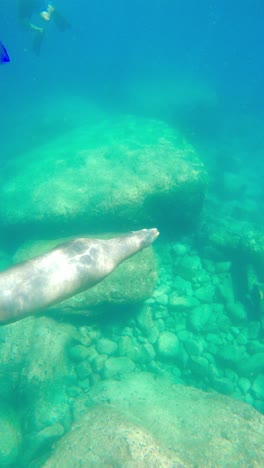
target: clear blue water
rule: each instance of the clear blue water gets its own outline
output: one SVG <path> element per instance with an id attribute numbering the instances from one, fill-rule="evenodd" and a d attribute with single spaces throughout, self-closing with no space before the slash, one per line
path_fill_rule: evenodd
<path id="1" fill-rule="evenodd" d="M 203 137 L 206 138 L 207 119 L 209 118 L 212 132 L 219 132 L 219 126 L 225 128 L 228 122 L 232 133 L 238 132 L 237 123 L 243 116 L 249 120 L 247 127 L 249 134 L 255 130 L 249 119 L 262 118 L 263 106 L 263 55 L 262 51 L 263 27 L 263 5 L 261 1 L 235 1 L 231 3 L 223 1 L 186 2 L 162 1 L 117 1 L 113 3 L 109 1 L 87 2 L 80 0 L 77 6 L 68 1 L 58 0 L 58 7 L 71 22 L 72 29 L 64 33 L 59 33 L 54 24 L 48 24 L 46 37 L 39 57 L 34 56 L 31 50 L 32 35 L 19 27 L 15 1 L 1 2 L 1 38 L 8 48 L 11 58 L 11 64 L 1 68 L 1 127 L 3 131 L 1 158 L 5 159 L 5 148 L 13 145 L 10 138 L 24 142 L 23 133 L 18 122 L 21 118 L 25 127 L 32 125 L 32 116 L 45 99 L 56 95 L 90 97 L 104 106 L 109 106 L 114 112 L 122 108 L 129 112 L 134 111 L 135 102 L 129 98 L 131 87 L 141 81 L 160 83 L 162 88 L 165 78 L 175 82 L 187 80 L 195 86 L 195 82 L 204 83 L 217 94 L 217 104 L 208 116 L 202 115 Z M 195 129 L 201 125 L 200 109 L 185 111 L 184 125 Z M 166 112 L 177 118 L 177 111 L 170 107 Z M 153 113 L 160 111 L 154 107 Z M 209 109 L 202 110 L 203 114 Z"/>

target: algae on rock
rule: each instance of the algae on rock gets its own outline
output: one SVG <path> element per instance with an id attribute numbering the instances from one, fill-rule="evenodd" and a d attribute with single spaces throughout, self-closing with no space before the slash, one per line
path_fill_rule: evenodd
<path id="1" fill-rule="evenodd" d="M 198 218 L 203 201 L 207 182 L 207 173 L 196 153 L 180 134 L 161 121 L 130 116 L 121 116 L 73 129 L 66 135 L 61 135 L 8 163 L 2 173 L 0 218 L 2 227 L 12 232 L 19 228 L 20 237 L 30 229 L 40 237 L 44 232 L 63 233 L 91 232 L 134 229 L 151 226 L 183 230 Z"/>

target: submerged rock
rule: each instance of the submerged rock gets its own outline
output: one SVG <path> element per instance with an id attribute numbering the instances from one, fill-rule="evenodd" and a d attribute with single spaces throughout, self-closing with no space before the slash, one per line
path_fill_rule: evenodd
<path id="1" fill-rule="evenodd" d="M 160 334 L 158 339 L 157 342 L 157 348 L 158 356 L 163 359 L 172 359 L 176 357 L 177 357 L 179 350 L 179 341 L 177 337 L 174 333 L 167 331 L 165 331 Z"/>
<path id="2" fill-rule="evenodd" d="M 94 408 L 79 422 L 74 425 L 71 430 L 61 441 L 57 446 L 54 453 L 42 468 L 58 468 L 60 467 L 71 468 L 79 466 L 109 466 L 136 467 L 147 468 L 152 467 L 183 468 L 188 465 L 182 464 L 178 457 L 168 449 L 162 446 L 149 431 L 133 422 L 117 412 L 111 407 Z"/>
<path id="3" fill-rule="evenodd" d="M 44 231 L 56 233 L 91 232 L 106 230 L 126 230 L 159 225 L 175 230 L 175 226 L 181 226 L 181 231 L 197 219 L 203 202 L 207 180 L 207 175 L 203 165 L 192 147 L 185 141 L 181 135 L 161 121 L 128 116 L 123 116 L 110 119 L 102 119 L 100 123 L 85 125 L 60 136 L 7 163 L 2 173 L 0 218 L 2 227 L 11 230 L 19 230 L 21 236 L 29 231 L 43 235 Z"/>
<path id="4" fill-rule="evenodd" d="M 108 359 L 105 363 L 104 370 L 104 375 L 106 378 L 110 378 L 119 377 L 124 374 L 130 373 L 131 372 L 135 369 L 135 365 L 133 361 L 128 357 L 113 357 Z"/>
<path id="5" fill-rule="evenodd" d="M 91 409 L 87 411 L 87 405 L 83 416 L 55 446 L 54 452 L 44 466 L 45 468 L 68 467 L 83 465 L 109 466 L 176 467 L 213 467 L 229 467 L 264 466 L 264 416 L 246 404 L 226 396 L 206 392 L 181 385 L 176 385 L 168 379 L 144 373 L 126 375 L 117 381 L 112 380 L 104 381 L 94 386 L 90 391 L 86 402 Z"/>
<path id="6" fill-rule="evenodd" d="M 0 408 L 0 466 L 5 467 L 16 466 L 12 464 L 15 464 L 18 460 L 19 453 L 22 447 L 22 432 L 19 421 L 16 414 L 14 410 L 11 409 L 7 403 L 2 401 Z"/>

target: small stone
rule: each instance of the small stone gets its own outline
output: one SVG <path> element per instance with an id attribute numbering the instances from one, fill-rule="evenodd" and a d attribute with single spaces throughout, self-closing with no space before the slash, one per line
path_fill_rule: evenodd
<path id="1" fill-rule="evenodd" d="M 71 346 L 68 350 L 68 354 L 72 361 L 77 362 L 79 362 L 85 360 L 88 356 L 90 352 L 88 348 L 80 344 L 79 345 Z"/>
<path id="2" fill-rule="evenodd" d="M 144 362 L 151 361 L 155 358 L 156 354 L 156 353 L 153 346 L 149 343 L 147 343 L 143 345 L 144 354 L 147 356 L 147 361 Z"/>
<path id="3" fill-rule="evenodd" d="M 212 308 L 208 304 L 204 304 L 191 310 L 188 318 L 188 322 L 191 329 L 196 332 L 200 332 L 206 329 L 206 325 L 210 317 L 212 312 Z"/>
<path id="4" fill-rule="evenodd" d="M 157 328 L 159 332 L 160 333 L 164 331 L 165 331 L 166 327 L 165 326 L 164 320 L 162 319 L 158 319 L 156 322 Z"/>
<path id="5" fill-rule="evenodd" d="M 259 374 L 255 379 L 253 382 L 252 386 L 252 390 L 254 393 L 255 397 L 259 400 L 264 400 L 264 374 Z"/>
<path id="6" fill-rule="evenodd" d="M 242 377 L 238 379 L 238 386 L 243 394 L 246 394 L 250 390 L 251 384 L 250 380 L 246 378 Z"/>
<path id="7" fill-rule="evenodd" d="M 143 334 L 144 333 L 147 337 L 150 332 L 150 331 L 154 326 L 154 324 L 152 314 L 152 309 L 150 305 L 144 305 L 146 306 L 141 307 L 136 317 L 136 320 L 137 324 Z"/>
<path id="8" fill-rule="evenodd" d="M 121 375 L 132 372 L 135 368 L 135 364 L 134 363 L 130 358 L 126 357 L 110 357 L 106 362 L 104 368 L 104 377 L 107 378 L 113 378 L 118 377 Z"/>
<path id="9" fill-rule="evenodd" d="M 97 344 L 96 347 L 97 350 L 99 354 L 114 355 L 117 350 L 118 346 L 117 345 L 114 341 L 107 339 L 100 339 Z"/>
<path id="10" fill-rule="evenodd" d="M 133 353 L 135 345 L 135 339 L 134 337 L 126 336 L 121 336 L 118 340 L 118 352 L 119 356 L 129 356 Z"/>
<path id="11" fill-rule="evenodd" d="M 174 266 L 175 270 L 175 272 L 187 281 L 192 281 L 197 276 L 198 272 L 201 273 L 202 269 L 202 267 L 200 257 L 194 255 L 190 256 L 185 255 L 187 256 L 181 257 L 176 261 Z"/>
<path id="12" fill-rule="evenodd" d="M 75 367 L 75 369 L 77 374 L 79 378 L 80 379 L 82 380 L 87 378 L 88 377 L 92 374 L 92 370 L 91 366 L 88 361 L 84 361 L 80 363 Z"/>
<path id="13" fill-rule="evenodd" d="M 214 301 L 215 295 L 215 288 L 213 285 L 209 284 L 208 284 L 197 289 L 194 294 L 196 298 L 202 302 L 206 303 L 210 303 Z"/>
<path id="14" fill-rule="evenodd" d="M 189 355 L 199 355 L 203 352 L 204 346 L 204 344 L 201 338 L 197 337 L 197 339 L 190 339 L 185 342 L 185 348 Z"/>
<path id="15" fill-rule="evenodd" d="M 92 367 L 95 373 L 101 373 L 104 367 L 104 365 L 106 361 L 108 356 L 105 354 L 101 354 L 96 357 L 95 358 L 92 362 Z"/>
<path id="16" fill-rule="evenodd" d="M 177 256 L 182 256 L 186 255 L 189 249 L 189 248 L 186 244 L 178 243 L 174 243 L 172 247 L 172 254 L 173 254 Z"/>
<path id="17" fill-rule="evenodd" d="M 218 273 L 225 273 L 230 271 L 231 267 L 231 262 L 227 261 L 223 262 L 216 262 L 215 265 L 215 271 Z"/>
<path id="18" fill-rule="evenodd" d="M 87 357 L 87 359 L 91 364 L 92 362 L 95 358 L 96 358 L 98 354 L 95 348 L 93 347 L 89 347 L 91 348 L 88 348 L 89 353 Z"/>
<path id="19" fill-rule="evenodd" d="M 264 373 L 264 353 L 262 352 L 260 353 L 256 353 L 246 359 L 240 360 L 239 364 L 239 368 L 240 374 L 247 377 L 248 376 L 256 376 L 256 375 Z"/>
<path id="20" fill-rule="evenodd" d="M 231 276 L 230 278 L 229 276 L 222 279 L 221 280 L 217 287 L 217 291 L 220 298 L 221 299 L 226 303 L 234 303 L 235 301 L 233 287 Z"/>
<path id="21" fill-rule="evenodd" d="M 165 306 L 168 304 L 168 296 L 167 294 L 163 294 L 156 297 L 156 299 L 157 303 L 162 305 Z"/>
<path id="22" fill-rule="evenodd" d="M 206 341 L 212 343 L 216 345 L 221 345 L 223 341 L 221 337 L 218 335 L 212 333 L 208 333 L 206 336 Z"/>
<path id="23" fill-rule="evenodd" d="M 218 360 L 225 366 L 230 366 L 236 368 L 234 369 L 238 368 L 241 361 L 241 359 L 245 358 L 246 354 L 245 349 L 244 347 L 238 346 L 235 344 L 226 344 L 223 346 L 219 347 L 216 355 Z"/>
<path id="24" fill-rule="evenodd" d="M 212 260 L 204 259 L 203 260 L 203 265 L 206 271 L 207 271 L 211 274 L 215 273 L 215 268 L 216 262 L 210 261 Z"/>
<path id="25" fill-rule="evenodd" d="M 240 333 L 237 337 L 236 339 L 237 343 L 242 345 L 246 345 L 248 340 L 247 341 L 247 337 L 244 334 Z"/>
<path id="26" fill-rule="evenodd" d="M 164 319 L 169 317 L 169 313 L 168 312 L 167 307 L 160 306 L 159 308 L 158 306 L 158 308 L 154 310 L 154 318 L 157 319 Z"/>
<path id="27" fill-rule="evenodd" d="M 248 324 L 248 337 L 253 340 L 258 338 L 260 333 L 261 325 L 259 321 L 253 321 Z"/>
<path id="28" fill-rule="evenodd" d="M 158 297 L 164 295 L 164 294 L 167 295 L 170 290 L 170 286 L 166 284 L 164 284 L 160 286 L 154 291 L 153 296 L 157 301 L 157 299 Z"/>
<path id="29" fill-rule="evenodd" d="M 131 327 L 127 326 L 125 327 L 124 327 L 120 333 L 121 336 L 128 336 L 132 337 L 133 335 L 133 329 Z"/>
<path id="30" fill-rule="evenodd" d="M 237 323 L 238 322 L 245 321 L 247 318 L 247 313 L 244 306 L 239 302 L 232 302 L 226 304 L 226 310 L 228 315 L 231 319 L 232 320 Z"/>
<path id="31" fill-rule="evenodd" d="M 56 441 L 56 439 L 60 438 L 65 432 L 63 425 L 59 423 L 55 423 L 46 427 L 34 435 L 35 440 L 35 442 L 37 438 L 39 444 L 43 446 L 43 442 L 52 444 L 51 443 Z"/>
<path id="32" fill-rule="evenodd" d="M 169 299 L 168 306 L 176 312 L 184 311 L 188 311 L 190 309 L 194 307 L 199 306 L 199 300 L 191 296 L 180 296 L 175 292 L 174 292 L 170 295 Z"/>
<path id="33" fill-rule="evenodd" d="M 158 338 L 159 334 L 159 330 L 157 326 L 153 326 L 149 331 L 147 338 L 149 342 L 149 343 L 154 344 L 155 344 Z"/>
<path id="34" fill-rule="evenodd" d="M 163 331 L 160 335 L 157 342 L 157 351 L 160 357 L 165 358 L 173 358 L 177 357 L 179 349 L 179 341 L 176 335 L 173 333 L 167 331 Z"/>
<path id="35" fill-rule="evenodd" d="M 256 353 L 264 353 L 264 344 L 256 340 L 257 341 L 253 340 L 248 343 L 248 351 L 250 355 L 252 355 Z"/>
<path id="36" fill-rule="evenodd" d="M 78 385 L 82 390 L 87 391 L 90 387 L 90 381 L 88 378 L 83 380 L 78 381 Z"/>
<path id="37" fill-rule="evenodd" d="M 224 378 L 219 378 L 214 380 L 214 388 L 221 393 L 223 393 L 227 395 L 231 395 L 235 390 L 235 384 L 227 378 L 223 377 Z"/>
<path id="38" fill-rule="evenodd" d="M 253 402 L 253 406 L 261 413 L 264 414 L 264 401 L 262 400 L 256 400 Z"/>
<path id="39" fill-rule="evenodd" d="M 193 373 L 199 377 L 203 377 L 203 378 L 208 375 L 208 372 L 209 364 L 207 359 L 201 356 L 192 356 L 189 363 L 189 367 Z"/>
<path id="40" fill-rule="evenodd" d="M 177 276 L 177 274 L 174 278 L 174 280 L 172 286 L 175 290 L 178 296 L 191 296 L 193 291 L 192 290 L 192 283 L 189 281 L 184 280 L 181 276 Z"/>
<path id="41" fill-rule="evenodd" d="M 190 339 L 191 339 L 192 335 L 192 333 L 184 329 L 184 330 L 179 331 L 177 332 L 177 336 L 179 340 L 184 342 Z"/>
<path id="42" fill-rule="evenodd" d="M 72 386 L 67 388 L 67 394 L 69 397 L 76 398 L 80 396 L 81 392 L 78 386 Z"/>

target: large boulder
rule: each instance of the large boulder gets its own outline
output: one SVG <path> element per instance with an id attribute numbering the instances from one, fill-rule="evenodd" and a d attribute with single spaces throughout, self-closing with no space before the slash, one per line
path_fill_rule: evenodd
<path id="1" fill-rule="evenodd" d="M 102 465 L 155 467 L 162 466 L 179 466 L 216 467 L 231 467 L 263 466 L 264 462 L 263 438 L 264 434 L 264 416 L 246 404 L 225 396 L 175 384 L 168 379 L 145 373 L 133 373 L 117 380 L 103 381 L 92 388 L 79 412 L 84 414 L 73 426 L 70 432 L 57 443 L 54 452 L 44 466 L 53 468 L 63 466 L 67 467 L 83 465 L 88 466 L 95 464 Z"/>
<path id="2" fill-rule="evenodd" d="M 29 228 L 32 236 L 35 232 L 40 238 L 45 233 L 63 234 L 108 230 L 126 230 L 152 226 L 160 226 L 184 229 L 197 219 L 203 202 L 207 180 L 207 175 L 203 165 L 194 150 L 181 135 L 162 122 L 129 116 L 107 119 L 93 125 L 89 124 L 73 129 L 66 134 L 60 135 L 7 163 L 2 172 L 0 217 L 3 233 L 19 229 L 20 239 L 23 234 L 28 236 Z"/>
<path id="3" fill-rule="evenodd" d="M 54 453 L 48 461 L 44 464 L 43 468 L 58 468 L 62 466 L 66 468 L 71 468 L 79 466 L 103 466 L 142 467 L 153 467 L 182 468 L 187 465 L 181 463 L 176 454 L 160 445 L 150 432 L 121 415 L 112 408 L 106 407 L 92 409 L 80 422 L 74 425 L 69 433 L 62 439 Z"/>

